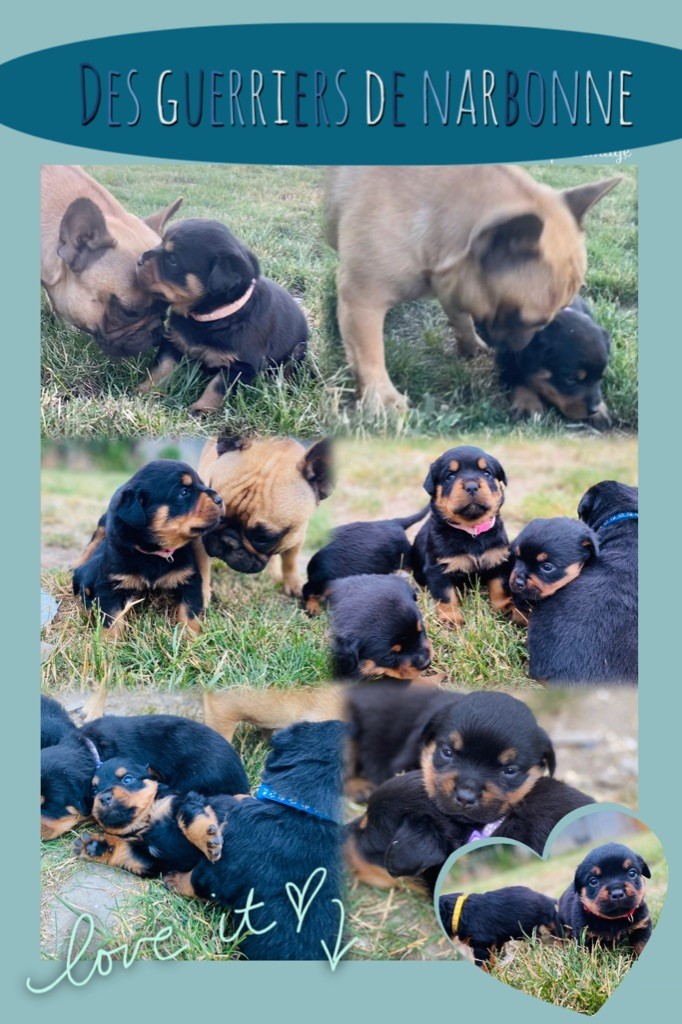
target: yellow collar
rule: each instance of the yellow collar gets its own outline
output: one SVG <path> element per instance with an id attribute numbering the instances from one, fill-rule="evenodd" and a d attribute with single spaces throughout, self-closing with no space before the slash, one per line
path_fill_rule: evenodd
<path id="1" fill-rule="evenodd" d="M 451 925 L 451 935 L 456 936 L 458 931 L 459 923 L 464 904 L 467 899 L 467 895 L 460 895 L 457 899 L 453 911 Z"/>

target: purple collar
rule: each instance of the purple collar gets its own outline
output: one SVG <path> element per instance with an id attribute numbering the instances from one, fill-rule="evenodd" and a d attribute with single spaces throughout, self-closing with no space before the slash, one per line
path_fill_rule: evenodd
<path id="1" fill-rule="evenodd" d="M 471 833 L 466 841 L 466 844 L 485 839 L 490 838 L 497 829 L 502 825 L 504 818 L 502 818 L 494 822 L 484 825 L 481 830 L 475 829 Z"/>

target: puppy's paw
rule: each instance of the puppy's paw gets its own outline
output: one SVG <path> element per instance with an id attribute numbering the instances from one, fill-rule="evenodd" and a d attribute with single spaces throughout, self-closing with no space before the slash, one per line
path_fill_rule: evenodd
<path id="1" fill-rule="evenodd" d="M 204 418 L 217 410 L 214 407 L 204 404 L 199 400 L 191 405 L 188 409 L 188 414 L 193 417 L 199 419 Z"/>
<path id="2" fill-rule="evenodd" d="M 604 431 L 609 429 L 612 425 L 612 420 L 605 402 L 601 402 L 595 413 L 587 419 L 587 423 L 595 429 L 599 431 Z"/>
<path id="3" fill-rule="evenodd" d="M 439 601 L 436 605 L 436 615 L 440 622 L 450 627 L 460 628 L 464 626 L 465 622 L 464 616 L 459 605 L 453 604 L 447 604 Z"/>
<path id="4" fill-rule="evenodd" d="M 303 585 L 301 579 L 297 576 L 288 576 L 283 578 L 283 591 L 286 596 L 297 598 L 301 598 Z"/>
<path id="5" fill-rule="evenodd" d="M 162 880 L 165 888 L 170 892 L 173 892 L 183 896 L 192 897 L 196 895 L 191 882 L 191 872 L 169 872 L 163 876 Z"/>
<path id="6" fill-rule="evenodd" d="M 544 405 L 541 398 L 532 390 L 524 387 L 515 388 L 512 394 L 511 412 L 514 420 L 522 420 L 542 415 L 544 411 Z"/>
<path id="7" fill-rule="evenodd" d="M 73 848 L 73 852 L 77 857 L 85 859 L 98 859 L 110 851 L 110 847 L 103 834 L 92 834 L 85 832 L 74 841 Z"/>
<path id="8" fill-rule="evenodd" d="M 481 355 L 492 356 L 492 351 L 488 345 L 479 337 L 477 333 L 472 332 L 471 336 L 456 336 L 455 339 L 457 353 L 460 358 L 471 359 Z"/>
<path id="9" fill-rule="evenodd" d="M 402 394 L 388 381 L 366 386 L 361 393 L 360 407 L 373 415 L 378 415 L 385 412 L 405 413 L 409 407 L 408 397 Z"/>

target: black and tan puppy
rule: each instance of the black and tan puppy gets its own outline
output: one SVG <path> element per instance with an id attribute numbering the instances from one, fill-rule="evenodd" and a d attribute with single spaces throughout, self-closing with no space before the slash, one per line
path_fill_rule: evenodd
<path id="1" fill-rule="evenodd" d="M 248 384 L 264 369 L 298 361 L 305 356 L 309 331 L 303 312 L 293 297 L 282 287 L 262 276 L 256 256 L 221 223 L 208 220 L 188 220 L 175 225 L 165 233 L 161 245 L 144 253 L 139 261 L 138 280 L 150 293 L 161 297 L 172 307 L 168 338 L 160 348 L 157 361 L 144 388 L 150 388 L 172 373 L 183 355 L 198 360 L 213 377 L 199 400 L 190 407 L 190 414 L 200 414 L 220 409 L 229 384 L 239 380 Z"/>
<path id="2" fill-rule="evenodd" d="M 308 523 L 320 502 L 328 497 L 334 487 L 331 440 L 324 438 L 307 447 L 290 437 L 242 437 L 225 434 L 207 442 L 200 459 L 199 472 L 202 479 L 220 495 L 223 504 L 222 517 L 218 527 L 205 537 L 199 556 L 206 604 L 210 596 L 210 558 L 218 558 L 237 572 L 250 574 L 262 572 L 278 554 L 281 561 L 281 574 L 285 595 L 301 597 L 302 585 L 298 565 L 298 558 L 305 539 Z"/>
<path id="3" fill-rule="evenodd" d="M 118 716 L 106 715 L 78 728 L 69 721 L 69 727 L 55 709 L 56 701 L 43 697 L 41 701 L 41 731 L 48 738 L 56 738 L 55 723 L 59 720 L 63 731 L 57 741 L 41 748 L 41 839 L 54 839 L 91 816 L 93 803 L 92 780 L 103 760 L 119 757 L 150 766 L 155 777 L 174 793 L 185 794 L 194 791 L 204 794 L 248 792 L 248 781 L 240 759 L 232 745 L 211 728 L 189 719 L 171 715 Z"/>
<path id="4" fill-rule="evenodd" d="M 385 676 L 401 680 L 416 679 L 431 664 L 432 650 L 417 603 L 417 596 L 411 585 L 399 576 L 368 574 L 337 579 L 330 585 L 329 594 L 332 622 L 332 653 L 335 677 L 340 678 L 371 678 Z"/>
<path id="5" fill-rule="evenodd" d="M 225 908 L 243 908 L 250 902 L 255 905 L 250 915 L 252 930 L 240 942 L 240 950 L 251 960 L 324 960 L 323 942 L 334 951 L 340 931 L 342 888 L 340 805 L 341 777 L 346 726 L 338 720 L 320 723 L 302 722 L 274 734 L 257 796 L 238 800 L 225 797 L 210 800 L 223 825 L 223 854 L 216 864 L 203 860 L 189 873 L 171 873 L 165 880 L 168 888 L 181 894 L 209 899 Z M 305 918 L 301 920 L 302 903 L 310 903 Z"/>
<path id="6" fill-rule="evenodd" d="M 593 802 L 592 798 L 555 779 L 555 752 L 549 737 L 524 703 L 502 692 L 478 692 L 462 695 L 436 712 L 423 730 L 422 771 L 399 775 L 378 787 L 369 798 L 366 815 L 350 827 L 355 862 L 365 861 L 387 871 L 386 881 L 399 875 L 412 876 L 431 891 L 446 855 L 466 843 L 495 835 L 515 839 L 541 854 L 552 829 L 570 811 Z"/>
<path id="7" fill-rule="evenodd" d="M 596 534 L 582 522 L 564 517 L 549 519 L 535 519 L 524 528 L 512 545 L 513 566 L 511 571 L 509 583 L 517 608 L 525 615 L 538 602 L 551 597 L 578 577 L 585 566 L 595 561 L 599 551 L 599 542 Z"/>
<path id="8" fill-rule="evenodd" d="M 512 412 L 519 418 L 543 413 L 546 403 L 555 407 L 570 421 L 586 421 L 597 429 L 607 429 L 612 423 L 601 392 L 601 382 L 608 365 L 611 340 L 609 333 L 594 321 L 587 303 L 577 296 L 571 304 L 561 309 L 552 322 L 536 334 L 528 345 L 519 352 L 496 349 L 496 361 L 503 381 L 512 392 Z M 477 332 L 486 341 L 486 331 L 484 326 L 476 324 Z"/>
<path id="9" fill-rule="evenodd" d="M 620 179 L 594 180 L 560 192 L 539 183 L 518 166 L 338 167 L 329 171 L 327 190 L 328 238 L 339 254 L 338 285 L 338 322 L 349 363 L 357 375 L 361 396 L 375 404 L 393 406 L 405 403 L 388 376 L 384 358 L 383 327 L 386 312 L 398 303 L 429 297 L 438 298 L 453 328 L 461 355 L 473 355 L 481 346 L 471 320 L 484 324 L 490 344 L 519 351 L 575 297 L 585 275 L 586 259 L 583 226 L 586 213 L 614 187 Z"/>
<path id="10" fill-rule="evenodd" d="M 155 460 L 142 468 L 115 493 L 73 576 L 73 590 L 88 609 L 94 608 L 100 613 L 108 636 L 119 636 L 123 629 L 125 614 L 133 602 L 147 594 L 161 591 L 168 594 L 176 611 L 176 620 L 197 632 L 199 627 L 198 618 L 204 609 L 202 583 L 193 543 L 219 523 L 223 502 L 217 493 L 204 485 L 194 470 L 185 463 L 169 460 Z"/>
<path id="11" fill-rule="evenodd" d="M 122 868 L 144 877 L 153 877 L 172 870 L 189 871 L 204 857 L 212 863 L 220 859 L 222 848 L 221 826 L 206 796 L 193 792 L 183 795 L 174 794 L 161 784 L 149 767 L 121 758 L 112 758 L 101 764 L 92 780 L 92 816 L 103 831 L 99 833 L 85 833 L 74 841 L 74 850 L 78 857 Z"/>
<path id="12" fill-rule="evenodd" d="M 415 578 L 420 585 L 427 587 L 436 604 L 437 616 L 446 624 L 461 626 L 464 621 L 458 592 L 478 579 L 487 587 L 492 605 L 497 610 L 508 610 L 511 604 L 506 585 L 505 567 L 509 554 L 509 543 L 500 511 L 504 501 L 507 479 L 503 468 L 497 459 L 477 447 L 461 446 L 448 450 L 432 464 L 423 486 L 431 498 L 431 514 L 418 533 L 413 546 L 412 561 Z"/>
<path id="13" fill-rule="evenodd" d="M 163 324 L 167 303 L 140 286 L 136 273 L 137 262 L 142 253 L 158 243 L 165 224 L 181 204 L 182 198 L 143 220 L 131 214 L 100 184 L 79 167 L 70 165 L 44 165 L 41 170 L 41 282 L 47 293 L 54 313 L 62 320 L 92 335 L 107 355 L 122 356 L 138 353 L 160 344 L 163 339 Z"/>
<path id="14" fill-rule="evenodd" d="M 639 957 L 652 933 L 651 918 L 644 898 L 646 887 L 643 879 L 651 877 L 650 869 L 642 857 L 623 844 L 609 843 L 592 850 L 577 868 L 573 884 L 562 895 L 559 901 L 559 918 L 566 934 L 590 947 L 596 944 L 611 946 L 629 944 Z"/>
<path id="15" fill-rule="evenodd" d="M 562 685 L 609 684 L 632 684 L 637 682 L 638 634 L 638 492 L 636 488 L 614 481 L 604 481 L 588 489 L 577 509 L 581 520 L 598 537 L 599 557 L 587 561 L 579 575 L 567 586 L 555 592 L 551 599 L 537 602 L 530 617 L 528 633 L 529 672 L 533 678 Z"/>
<path id="16" fill-rule="evenodd" d="M 410 567 L 411 545 L 407 538 L 405 531 L 425 517 L 428 509 L 426 508 L 411 516 L 368 522 L 354 522 L 335 528 L 332 532 L 332 539 L 310 559 L 307 569 L 307 581 L 303 588 L 303 601 L 308 614 L 313 615 L 320 613 L 320 604 L 327 598 L 329 585 L 333 580 L 361 574 L 390 574 Z"/>
<path id="17" fill-rule="evenodd" d="M 484 969 L 503 949 L 505 943 L 511 940 L 529 938 L 536 934 L 542 937 L 556 936 L 560 934 L 555 900 L 524 886 L 509 886 L 479 894 L 450 893 L 439 897 L 439 915 L 444 930 L 466 956 L 471 954 L 476 965 Z"/>

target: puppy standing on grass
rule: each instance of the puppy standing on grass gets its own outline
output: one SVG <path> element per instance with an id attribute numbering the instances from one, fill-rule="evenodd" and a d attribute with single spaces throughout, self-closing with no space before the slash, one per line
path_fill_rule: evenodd
<path id="1" fill-rule="evenodd" d="M 73 590 L 87 609 L 94 608 L 101 615 L 106 637 L 115 638 L 122 633 L 126 611 L 144 595 L 156 591 L 168 593 L 175 608 L 177 621 L 198 632 L 198 619 L 205 607 L 201 579 L 193 545 L 202 535 L 216 526 L 221 518 L 222 500 L 218 494 L 203 484 L 196 472 L 187 464 L 171 460 L 155 460 L 142 467 L 129 481 L 116 491 L 73 575 Z"/>
<path id="2" fill-rule="evenodd" d="M 378 406 L 403 406 L 406 400 L 393 386 L 385 365 L 383 328 L 386 312 L 399 303 L 427 297 L 438 298 L 452 325 L 460 354 L 472 356 L 483 346 L 474 330 L 472 319 L 483 324 L 490 344 L 519 351 L 574 298 L 584 278 L 586 263 L 583 223 L 586 213 L 620 181 L 619 177 L 586 183 L 560 192 L 539 183 L 517 166 L 461 166 L 447 167 L 339 167 L 329 171 L 327 191 L 328 238 L 340 255 L 337 279 L 339 325 L 348 361 L 356 374 L 361 397 Z"/>
<path id="3" fill-rule="evenodd" d="M 469 446 L 461 446 L 448 450 L 432 464 L 423 486 L 431 498 L 431 515 L 417 535 L 413 548 L 412 561 L 415 579 L 421 585 L 427 587 L 436 604 L 437 617 L 446 624 L 460 626 L 464 623 L 458 592 L 478 578 L 487 587 L 492 606 L 497 611 L 507 611 L 511 603 L 506 584 L 506 565 L 509 554 L 509 543 L 500 510 L 504 502 L 507 477 L 499 461 L 481 449 Z"/>
<path id="4" fill-rule="evenodd" d="M 609 843 L 592 850 L 576 869 L 573 885 L 564 892 L 559 901 L 559 919 L 568 936 L 583 942 L 589 949 L 596 944 L 614 947 L 620 944 L 629 944 L 638 957 L 653 933 L 651 919 L 644 897 L 646 888 L 643 878 L 651 878 L 651 871 L 643 858 L 622 844 Z"/>
<path id="5" fill-rule="evenodd" d="M 222 405 L 228 385 L 238 380 L 248 384 L 264 369 L 301 361 L 307 349 L 308 326 L 300 306 L 285 289 L 261 275 L 257 257 L 222 224 L 208 220 L 187 220 L 176 225 L 164 235 L 161 245 L 144 253 L 139 260 L 138 280 L 151 294 L 160 296 L 172 306 L 168 338 L 160 347 L 157 360 L 142 391 L 149 390 L 172 373 L 183 356 L 198 360 L 213 376 L 199 400 L 188 411 L 196 415 L 218 411 Z"/>

